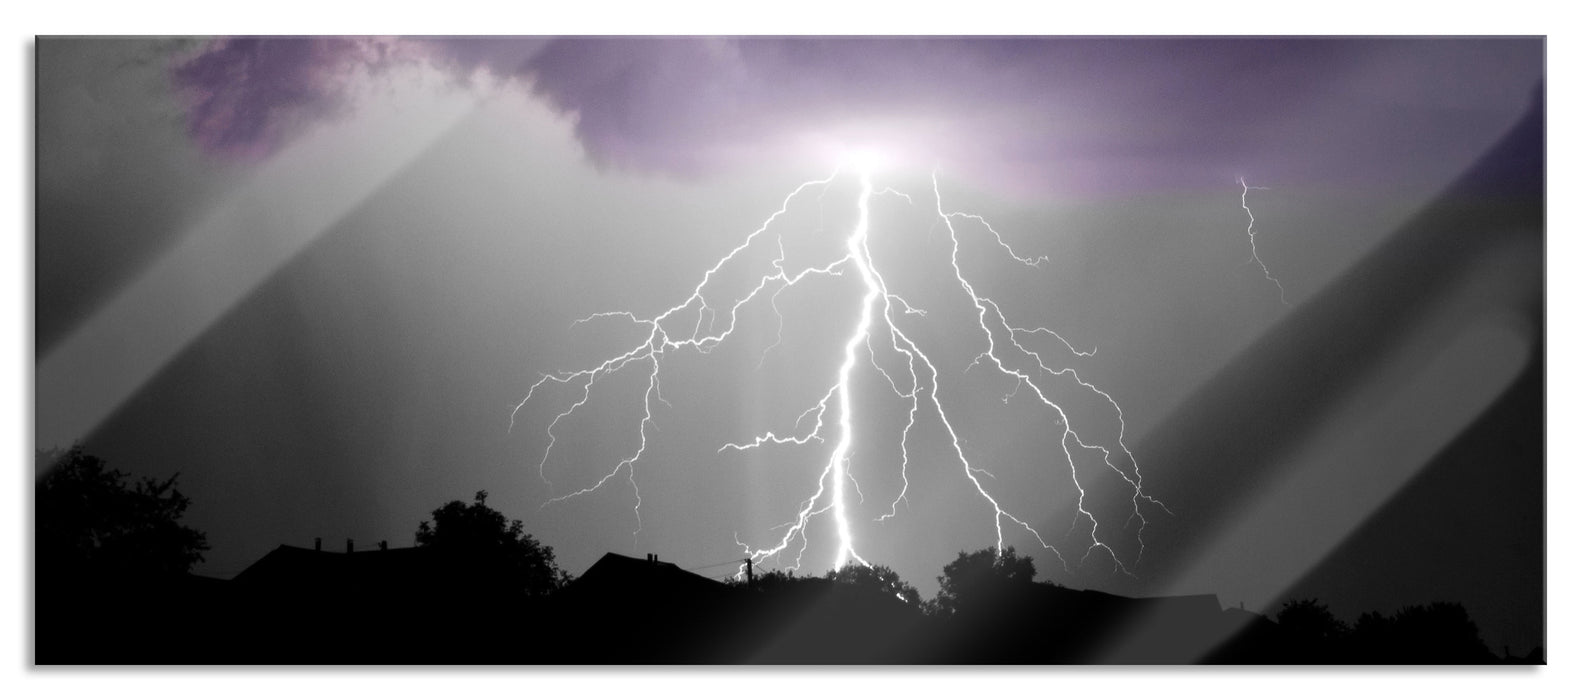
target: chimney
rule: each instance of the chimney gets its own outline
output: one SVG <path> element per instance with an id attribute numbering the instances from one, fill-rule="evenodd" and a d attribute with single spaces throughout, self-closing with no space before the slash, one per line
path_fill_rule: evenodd
<path id="1" fill-rule="evenodd" d="M 314 547 L 315 551 L 322 551 L 322 538 L 316 536 L 314 542 Z"/>
<path id="2" fill-rule="evenodd" d="M 654 554 L 650 553 L 646 555 L 646 561 L 651 564 L 658 564 L 658 557 Z"/>
<path id="3" fill-rule="evenodd" d="M 378 544 L 378 550 L 383 551 L 388 550 L 388 542 L 385 540 L 381 540 Z"/>
<path id="4" fill-rule="evenodd" d="M 349 537 L 346 541 L 346 552 L 351 554 L 354 550 L 354 541 Z"/>

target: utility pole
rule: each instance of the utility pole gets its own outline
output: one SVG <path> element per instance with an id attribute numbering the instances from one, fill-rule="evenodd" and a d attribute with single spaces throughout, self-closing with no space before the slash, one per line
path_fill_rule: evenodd
<path id="1" fill-rule="evenodd" d="M 746 558 L 744 562 L 746 566 L 746 572 L 748 588 L 751 591 L 754 580 L 752 567 L 753 563 L 751 558 Z"/>

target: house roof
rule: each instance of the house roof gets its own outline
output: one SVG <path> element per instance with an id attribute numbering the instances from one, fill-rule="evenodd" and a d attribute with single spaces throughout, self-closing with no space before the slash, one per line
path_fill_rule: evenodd
<path id="1" fill-rule="evenodd" d="M 461 584 L 472 575 L 472 568 L 465 561 L 428 548 L 401 548 L 340 553 L 280 545 L 232 579 L 240 588 L 289 596 L 311 592 L 316 595 L 348 595 L 361 597 L 400 596 L 428 594 Z"/>
<path id="2" fill-rule="evenodd" d="M 578 594 L 598 594 L 619 593 L 626 595 L 636 592 L 657 596 L 678 595 L 704 595 L 726 589 L 723 583 L 682 569 L 674 563 L 640 559 L 608 552 L 571 583 L 571 591 Z"/>

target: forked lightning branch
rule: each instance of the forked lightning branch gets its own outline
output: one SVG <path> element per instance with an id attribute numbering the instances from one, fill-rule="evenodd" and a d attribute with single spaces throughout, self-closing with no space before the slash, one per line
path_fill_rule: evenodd
<path id="1" fill-rule="evenodd" d="M 854 301 L 858 318 L 839 348 L 841 362 L 820 398 L 791 424 L 720 446 L 720 452 L 755 450 L 773 445 L 794 445 L 824 453 L 813 461 L 818 475 L 783 525 L 765 536 L 734 540 L 747 559 L 796 571 L 809 544 L 809 525 L 817 518 L 830 518 L 835 538 L 832 568 L 867 564 L 850 504 L 853 491 L 861 492 L 849 464 L 855 443 L 866 438 L 854 432 L 853 377 L 872 370 L 909 408 L 900 438 L 899 487 L 877 524 L 891 519 L 908 496 L 909 444 L 920 417 L 930 414 L 940 422 L 963 485 L 982 504 L 984 530 L 992 526 L 997 548 L 1003 549 L 1012 536 L 1026 538 L 1054 554 L 1066 570 L 1098 553 L 1117 571 L 1128 573 L 1142 555 L 1148 509 L 1170 512 L 1144 491 L 1142 474 L 1126 442 L 1124 413 L 1112 396 L 1079 376 L 1074 368 L 1053 362 L 1023 343 L 1043 334 L 1059 340 L 1075 357 L 1091 356 L 1096 350 L 1080 351 L 1052 329 L 1019 325 L 998 302 L 978 290 L 959 262 L 964 243 L 993 246 L 1019 265 L 1036 268 L 1048 258 L 1019 255 L 982 216 L 946 209 L 936 176 L 932 178 L 932 215 L 949 237 L 952 278 L 943 282 L 969 299 L 975 314 L 976 357 L 965 370 L 982 367 L 1012 381 L 1012 393 L 1028 390 L 1057 432 L 1059 447 L 1047 466 L 1068 479 L 1077 505 L 1072 530 L 1086 532 L 1076 563 L 1039 530 L 1029 514 L 1011 512 L 985 466 L 968 459 L 957 423 L 941 398 L 940 367 L 914 338 L 917 324 L 928 323 L 927 314 L 891 289 L 870 251 L 871 203 L 877 197 L 896 196 L 913 206 L 929 206 L 891 188 L 875 189 L 871 168 L 861 164 L 797 186 L 762 224 L 705 271 L 689 296 L 655 316 L 644 317 L 630 311 L 602 311 L 575 322 L 616 317 L 641 328 L 644 338 L 634 346 L 585 367 L 541 375 L 511 414 L 513 428 L 519 411 L 551 384 L 567 388 L 570 396 L 546 427 L 548 441 L 537 465 L 540 478 L 553 489 L 544 469 L 557 445 L 560 424 L 588 405 L 594 386 L 620 372 L 641 372 L 646 378 L 635 450 L 580 488 L 559 493 L 545 504 L 568 501 L 625 480 L 632 492 L 636 534 L 642 528 L 642 495 L 637 476 L 650 444 L 656 413 L 666 403 L 659 376 L 666 357 L 675 352 L 707 352 L 731 339 L 744 306 L 763 299 L 779 317 L 783 293 L 812 278 L 852 274 L 861 281 L 862 295 Z M 783 232 L 773 225 L 803 198 L 819 197 L 840 178 L 857 178 L 857 219 L 840 252 L 816 265 L 788 268 Z M 1095 454 L 1129 486 L 1130 514 L 1118 529 L 1136 537 L 1137 555 L 1129 565 L 1101 533 L 1100 518 L 1091 507 L 1077 464 L 1082 453 Z M 1062 405 L 1042 383 L 1058 378 L 1069 379 L 1113 409 L 1118 429 L 1104 436 L 1079 435 Z M 738 259 L 766 248 L 775 255 L 752 288 L 723 304 L 706 296 L 721 271 Z M 905 371 L 885 371 L 878 358 L 887 352 Z"/>

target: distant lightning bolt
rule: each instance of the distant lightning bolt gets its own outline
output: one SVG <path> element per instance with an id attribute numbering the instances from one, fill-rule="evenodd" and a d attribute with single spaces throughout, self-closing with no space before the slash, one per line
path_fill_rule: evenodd
<path id="1" fill-rule="evenodd" d="M 799 185 L 761 226 L 711 267 L 686 300 L 649 319 L 629 311 L 600 312 L 575 321 L 573 326 L 601 319 L 620 319 L 648 330 L 646 338 L 630 349 L 585 369 L 542 375 L 513 411 L 511 418 L 547 384 L 572 387 L 576 398 L 548 424 L 548 442 L 538 464 L 541 479 L 557 439 L 556 426 L 588 403 L 595 383 L 634 364 L 646 368 L 648 380 L 635 450 L 589 486 L 551 498 L 545 505 L 562 502 L 597 490 L 624 473 L 636 497 L 633 515 L 641 532 L 641 497 L 634 469 L 647 450 L 657 402 L 668 404 L 660 393 L 659 372 L 664 354 L 687 347 L 707 354 L 733 333 L 741 307 L 763 294 L 778 319 L 780 294 L 810 276 L 833 277 L 855 270 L 863 289 L 857 321 L 843 344 L 842 361 L 833 380 L 817 402 L 802 412 L 785 435 L 769 430 L 745 442 L 725 443 L 718 452 L 751 450 L 771 446 L 803 446 L 833 442 L 812 494 L 799 502 L 794 518 L 770 531 L 784 530 L 777 542 L 758 548 L 734 538 L 748 558 L 758 564 L 770 559 L 783 566 L 782 555 L 793 554 L 792 571 L 800 566 L 809 543 L 808 528 L 813 518 L 830 513 L 837 541 L 833 567 L 839 570 L 852 560 L 867 567 L 868 561 L 857 552 L 846 491 L 848 485 L 864 500 L 850 464 L 855 445 L 853 383 L 863 353 L 894 394 L 908 403 L 908 418 L 900 439 L 900 490 L 878 522 L 896 519 L 899 506 L 908 502 L 910 454 L 908 445 L 920 413 L 926 410 L 939 417 L 965 478 L 992 509 L 997 549 L 1005 548 L 1007 522 L 1028 533 L 1069 571 L 1066 556 L 1026 519 L 1010 512 L 981 480 L 993 474 L 968 459 L 959 434 L 941 399 L 938 366 L 902 328 L 902 320 L 926 318 L 927 313 L 892 291 L 875 263 L 869 245 L 873 197 L 892 194 L 915 206 L 913 197 L 890 188 L 875 190 L 870 172 L 859 169 L 858 217 L 840 257 L 823 265 L 788 271 L 783 242 L 774 234 L 776 255 L 754 288 L 727 306 L 712 305 L 703 293 L 714 275 L 755 243 L 804 191 L 818 186 L 826 190 L 840 172 Z M 976 290 L 959 264 L 961 241 L 955 222 L 970 222 L 986 231 L 1013 260 L 1035 269 L 1049 258 L 1020 256 L 988 221 L 976 214 L 944 211 L 936 176 L 933 180 L 935 214 L 949 232 L 955 281 L 973 303 L 985 346 L 967 369 L 986 364 L 1014 382 L 1006 401 L 1024 386 L 1054 414 L 1065 464 L 1077 493 L 1077 513 L 1072 524 L 1089 523 L 1084 561 L 1095 551 L 1108 555 L 1116 571 L 1131 572 L 1100 532 L 1100 519 L 1090 510 L 1073 449 L 1100 452 L 1106 465 L 1131 487 L 1131 515 L 1120 529 L 1130 529 L 1135 520 L 1139 559 L 1143 550 L 1144 504 L 1170 511 L 1144 492 L 1138 464 L 1125 443 L 1125 418 L 1114 398 L 1067 367 L 1056 369 L 1023 342 L 1046 335 L 1059 341 L 1076 357 L 1090 357 L 1098 350 L 1081 351 L 1050 328 L 1011 325 L 998 303 Z M 1112 442 L 1086 442 L 1040 381 L 1066 381 L 1109 402 L 1119 427 Z M 878 361 L 881 350 L 905 358 L 905 374 L 888 372 Z M 671 335 L 674 324 L 691 325 L 688 335 Z M 781 325 L 764 356 L 781 342 Z"/>
<path id="2" fill-rule="evenodd" d="M 1246 231 L 1248 236 L 1252 254 L 1248 262 L 1257 262 L 1268 280 L 1274 284 L 1279 291 L 1280 299 L 1282 304 L 1289 307 L 1283 285 L 1273 276 L 1268 267 L 1259 256 L 1256 246 L 1256 237 L 1257 233 L 1254 228 L 1255 222 L 1252 211 L 1247 202 L 1247 193 L 1251 190 L 1268 190 L 1268 187 L 1253 187 L 1246 184 L 1244 178 L 1238 177 L 1237 182 L 1242 185 L 1241 206 L 1247 214 L 1249 221 Z"/>

